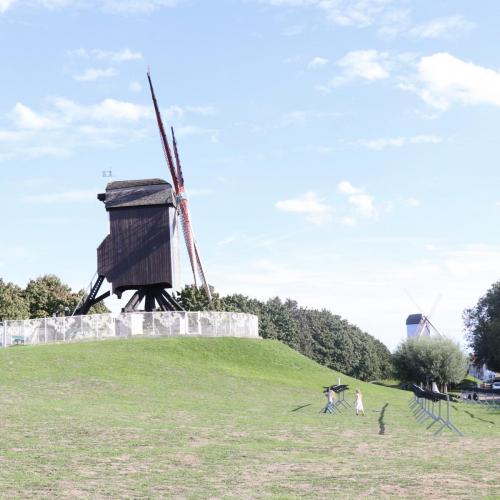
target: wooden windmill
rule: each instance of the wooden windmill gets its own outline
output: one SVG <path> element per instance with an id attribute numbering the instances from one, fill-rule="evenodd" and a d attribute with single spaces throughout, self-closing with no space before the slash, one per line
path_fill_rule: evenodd
<path id="1" fill-rule="evenodd" d="M 123 309 L 124 313 L 137 311 L 144 302 L 144 311 L 164 310 L 183 310 L 173 294 L 167 290 L 174 290 L 177 278 L 176 251 L 178 223 L 180 219 L 196 287 L 200 281 L 210 301 L 211 295 L 192 228 L 188 202 L 185 196 L 184 180 L 175 135 L 172 127 L 173 156 L 166 135 L 149 73 L 147 74 L 163 148 L 172 179 L 172 185 L 161 179 L 146 179 L 112 182 L 107 185 L 105 193 L 99 194 L 98 199 L 103 202 L 109 215 L 110 233 L 98 248 L 97 253 L 98 268 L 96 281 L 91 283 L 89 295 L 75 308 L 74 315 L 87 314 L 91 307 L 114 293 L 120 298 L 125 291 L 135 291 Z M 111 291 L 97 295 L 105 279 L 111 284 Z"/>

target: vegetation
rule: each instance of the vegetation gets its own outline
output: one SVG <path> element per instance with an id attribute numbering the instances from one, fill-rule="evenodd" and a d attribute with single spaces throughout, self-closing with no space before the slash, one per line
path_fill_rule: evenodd
<path id="1" fill-rule="evenodd" d="M 222 297 L 212 291 L 213 299 L 210 305 L 203 290 L 188 286 L 183 289 L 179 298 L 186 310 L 218 310 L 244 312 L 259 316 L 259 334 L 266 339 L 277 339 L 323 365 L 362 380 L 375 380 L 389 377 L 392 371 L 391 354 L 385 345 L 376 339 L 340 317 L 325 309 L 321 310 L 310 309 L 301 307 L 293 300 L 283 301 L 277 297 L 264 302 L 237 294 Z"/>
<path id="2" fill-rule="evenodd" d="M 454 404 L 451 410 L 453 423 L 466 435 L 463 439 L 445 430 L 437 437 L 415 421 L 407 404 L 411 393 L 360 382 L 321 366 L 279 342 L 267 340 L 200 338 L 165 338 L 0 348 L 0 399 L 2 430 L 0 437 L 0 498 L 324 498 L 399 497 L 422 498 L 499 498 L 500 480 L 497 473 L 500 436 L 500 412 L 474 405 Z M 338 377 L 350 386 L 345 398 L 352 406 L 356 387 L 363 392 L 366 417 L 356 417 L 351 408 L 336 416 L 318 414 L 325 402 L 321 386 L 336 382 Z"/>
<path id="3" fill-rule="evenodd" d="M 29 317 L 29 308 L 24 298 L 22 289 L 13 283 L 5 283 L 0 277 L 0 321 L 7 319 L 25 319 Z"/>
<path id="4" fill-rule="evenodd" d="M 484 296 L 480 298 L 476 306 L 464 312 L 464 319 L 470 347 L 473 349 L 476 363 L 481 364 L 485 363 L 491 371 L 500 371 L 500 281 L 494 283 Z"/>
<path id="5" fill-rule="evenodd" d="M 24 290 L 11 283 L 5 283 L 0 277 L 0 321 L 10 319 L 21 319 L 47 317 L 55 315 L 62 315 L 73 311 L 82 298 L 86 295 L 85 291 L 74 292 L 55 275 L 45 275 L 29 282 Z M 90 313 L 104 313 L 109 311 L 102 301 L 92 308 Z"/>
<path id="6" fill-rule="evenodd" d="M 452 383 L 456 384 L 462 381 L 467 373 L 468 365 L 467 357 L 463 354 L 458 345 L 449 339 L 419 338 L 411 338 L 401 343 L 394 354 L 394 363 L 397 376 L 403 381 L 428 384 L 433 381 L 440 385 Z"/>

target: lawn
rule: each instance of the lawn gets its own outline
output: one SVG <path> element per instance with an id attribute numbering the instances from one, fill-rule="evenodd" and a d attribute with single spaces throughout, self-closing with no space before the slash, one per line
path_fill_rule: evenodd
<path id="1" fill-rule="evenodd" d="M 416 422 L 407 405 L 411 394 L 398 389 L 363 383 L 326 369 L 276 341 L 203 338 L 165 338 L 55 345 L 21 346 L 0 350 L 0 493 L 1 497 L 118 498 L 182 497 L 193 498 L 323 497 L 398 496 L 445 498 L 500 497 L 500 412 L 461 403 L 452 405 L 452 422 L 465 434 L 463 438 L 446 431 L 437 437 Z M 338 416 L 318 414 L 325 401 L 321 391 L 323 385 L 336 383 L 338 378 L 351 386 L 346 398 L 352 403 L 356 387 L 364 393 L 366 416 L 355 417 L 353 410 Z"/>

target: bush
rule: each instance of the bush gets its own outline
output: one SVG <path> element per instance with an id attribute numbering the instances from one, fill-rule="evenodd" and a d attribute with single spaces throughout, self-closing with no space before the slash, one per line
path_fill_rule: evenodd
<path id="1" fill-rule="evenodd" d="M 448 339 L 412 338 L 401 343 L 394 354 L 394 365 L 397 376 L 404 382 L 424 383 L 428 384 L 433 381 L 440 385 L 452 383 L 456 384 L 462 381 L 467 372 L 468 366 L 468 360 L 457 344 Z"/>

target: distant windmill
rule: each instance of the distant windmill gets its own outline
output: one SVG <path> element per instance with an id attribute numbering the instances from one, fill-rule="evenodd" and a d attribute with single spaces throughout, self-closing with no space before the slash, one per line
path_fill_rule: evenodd
<path id="1" fill-rule="evenodd" d="M 444 337 L 430 320 L 431 315 L 433 314 L 442 296 L 439 294 L 436 299 L 429 313 L 430 314 L 424 314 L 423 310 L 413 298 L 407 290 L 404 291 L 410 299 L 421 312 L 416 314 L 411 314 L 406 318 L 407 336 L 409 338 L 440 337 Z"/>

